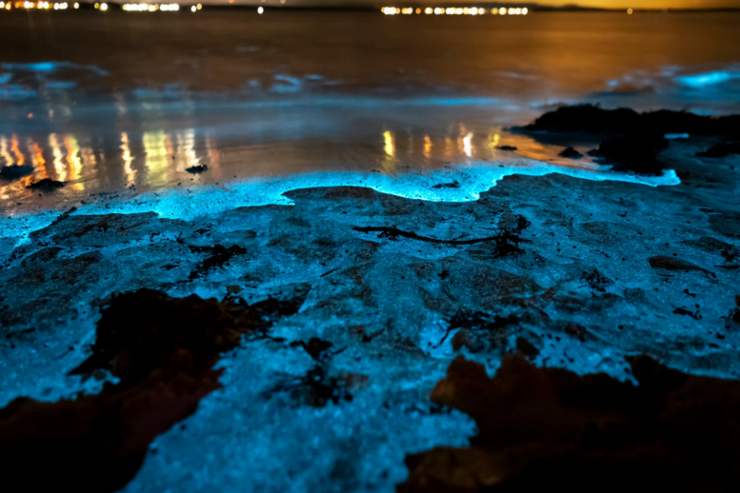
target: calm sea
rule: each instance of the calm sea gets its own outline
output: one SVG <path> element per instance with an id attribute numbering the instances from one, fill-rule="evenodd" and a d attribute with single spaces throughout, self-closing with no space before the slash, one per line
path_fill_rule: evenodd
<path id="1" fill-rule="evenodd" d="M 508 143 L 519 148 L 513 155 L 556 162 L 556 149 L 507 132 L 505 127 L 525 122 L 558 102 L 594 101 L 607 106 L 627 105 L 641 109 L 667 107 L 712 114 L 740 112 L 740 13 L 689 14 L 531 13 L 527 16 L 441 17 L 413 16 L 387 17 L 371 12 L 231 12 L 206 10 L 197 14 L 137 14 L 82 12 L 31 14 L 0 14 L 0 164 L 31 166 L 33 173 L 17 181 L 0 181 L 0 207 L 6 213 L 38 204 L 60 206 L 103 192 L 150 189 L 324 170 L 366 170 L 394 175 L 463 163 L 496 162 L 513 156 L 497 147 Z M 31 181 L 47 177 L 68 182 L 58 193 L 41 197 L 25 188 Z M 187 168 L 207 164 L 208 171 L 197 176 L 187 172 Z"/>

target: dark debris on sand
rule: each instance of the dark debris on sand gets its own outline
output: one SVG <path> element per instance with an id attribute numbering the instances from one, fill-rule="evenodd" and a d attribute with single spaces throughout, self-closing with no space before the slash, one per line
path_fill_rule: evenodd
<path id="1" fill-rule="evenodd" d="M 4 166 L 0 168 L 0 180 L 11 181 L 16 180 L 29 175 L 33 173 L 33 167 L 28 165 L 12 165 L 8 166 Z"/>
<path id="2" fill-rule="evenodd" d="M 326 406 L 331 403 L 336 405 L 353 400 L 352 390 L 362 386 L 368 381 L 365 375 L 341 372 L 333 375 L 329 368 L 330 359 L 342 350 L 332 350 L 333 343 L 316 337 L 312 337 L 307 341 L 294 341 L 290 347 L 301 347 L 316 363 L 301 376 L 287 379 L 264 393 L 264 397 L 270 398 L 277 394 L 287 394 L 295 404 L 318 408 Z"/>
<path id="3" fill-rule="evenodd" d="M 660 270 L 670 271 L 689 272 L 691 271 L 700 272 L 711 278 L 716 278 L 716 274 L 702 267 L 687 261 L 675 257 L 658 255 L 649 258 L 649 263 L 652 268 Z"/>
<path id="4" fill-rule="evenodd" d="M 603 374 L 580 376 L 567 370 L 537 368 L 519 356 L 508 356 L 492 379 L 481 365 L 459 358 L 452 363 L 445 379 L 438 383 L 432 394 L 432 401 L 463 411 L 475 420 L 479 431 L 467 448 L 440 447 L 406 457 L 410 478 L 397 489 L 401 493 L 434 492 L 532 491 L 552 490 L 579 491 L 625 491 L 648 488 L 663 491 L 731 491 L 740 483 L 740 382 L 692 376 L 665 367 L 648 357 L 634 357 L 629 362 L 637 384 L 621 382 Z"/>
<path id="5" fill-rule="evenodd" d="M 497 234 L 488 236 L 473 238 L 460 238 L 448 239 L 436 238 L 400 229 L 394 226 L 354 226 L 353 230 L 363 233 L 376 233 L 379 238 L 395 241 L 399 238 L 410 239 L 427 243 L 451 246 L 463 246 L 481 243 L 494 243 L 496 256 L 503 256 L 521 253 L 520 243 L 528 241 L 520 235 L 530 224 L 529 220 L 521 215 L 517 215 L 512 223 L 503 225 Z"/>
<path id="6" fill-rule="evenodd" d="M 27 188 L 32 190 L 39 191 L 44 193 L 48 193 L 53 192 L 65 186 L 65 182 L 49 179 L 51 178 L 46 178 L 34 182 L 27 186 Z"/>
<path id="7" fill-rule="evenodd" d="M 284 300 L 270 299 L 249 305 L 240 300 L 228 299 L 221 302 L 192 295 L 185 298 L 173 298 L 159 291 L 143 289 L 114 296 L 104 309 L 97 325 L 96 338 L 90 357 L 71 372 L 88 378 L 106 371 L 118 379 L 118 383 L 106 383 L 101 393 L 50 403 L 20 397 L 0 411 L 0 456 L 6 485 L 21 485 L 29 491 L 56 489 L 79 491 L 114 491 L 124 486 L 139 469 L 154 438 L 194 412 L 203 397 L 218 388 L 221 371 L 213 368 L 221 354 L 236 347 L 244 334 L 266 331 L 276 318 L 294 314 L 301 306 L 304 297 Z"/>
<path id="8" fill-rule="evenodd" d="M 185 171 L 191 174 L 201 174 L 207 171 L 208 171 L 208 166 L 204 164 L 200 165 L 196 165 L 186 168 Z"/>
<path id="9" fill-rule="evenodd" d="M 202 276 L 214 269 L 223 267 L 227 263 L 233 258 L 247 253 L 246 249 L 238 245 L 234 245 L 227 247 L 220 244 L 212 246 L 190 246 L 189 249 L 195 253 L 204 253 L 208 255 L 194 267 L 190 274 L 189 279 L 192 280 Z"/>

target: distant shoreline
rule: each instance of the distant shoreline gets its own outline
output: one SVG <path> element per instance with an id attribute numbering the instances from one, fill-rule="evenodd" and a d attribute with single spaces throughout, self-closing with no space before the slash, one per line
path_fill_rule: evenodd
<path id="1" fill-rule="evenodd" d="M 271 13 L 283 11 L 288 12 L 306 11 L 321 12 L 378 12 L 382 6 L 412 7 L 413 9 L 431 7 L 429 3 L 413 3 L 390 0 L 374 6 L 369 5 L 364 6 L 331 5 L 321 6 L 299 5 L 273 5 L 256 3 L 249 5 L 210 4 L 204 6 L 207 11 L 218 10 L 246 10 L 253 11 L 260 6 Z M 576 13 L 604 13 L 625 14 L 626 8 L 608 8 L 584 7 L 575 5 L 558 7 L 541 5 L 534 3 L 504 2 L 486 3 L 451 2 L 440 4 L 435 4 L 436 7 L 469 7 L 473 6 L 486 9 L 504 7 L 525 7 L 531 12 L 538 12 L 557 13 L 561 12 Z M 664 9 L 632 8 L 634 14 L 643 14 L 647 13 L 658 14 L 733 13 L 740 12 L 740 7 L 721 7 L 717 8 L 672 8 Z M 184 6 L 199 4 L 198 0 L 190 0 L 175 2 L 175 0 L 148 1 L 152 4 L 163 3 L 178 3 Z M 109 1 L 104 3 L 113 6 L 118 6 L 128 3 L 136 3 L 136 0 L 129 1 Z M 94 10 L 94 3 L 81 3 L 79 11 Z M 24 12 L 29 13 L 34 10 L 13 9 L 10 13 Z M 182 9 L 180 13 L 189 13 L 186 9 Z M 109 14 L 119 10 L 108 11 Z"/>

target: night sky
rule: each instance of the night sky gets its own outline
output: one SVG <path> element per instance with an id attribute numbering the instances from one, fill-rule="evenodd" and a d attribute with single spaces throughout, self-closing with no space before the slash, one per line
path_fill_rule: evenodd
<path id="1" fill-rule="evenodd" d="M 515 0 L 511 1 L 500 1 L 499 3 L 513 4 L 518 3 L 536 3 L 544 5 L 561 5 L 574 4 L 584 6 L 604 8 L 624 8 L 628 7 L 657 9 L 668 8 L 702 8 L 735 7 L 740 8 L 740 0 L 525 0 Z M 433 1 L 423 0 L 306 0 L 288 0 L 287 4 L 298 5 L 365 5 L 382 4 L 386 5 L 407 3 L 434 4 L 456 3 L 456 0 L 437 0 Z M 236 0 L 237 4 L 279 3 L 277 0 Z M 466 2 L 457 3 L 497 3 L 495 0 L 470 0 Z M 204 3 L 220 4 L 225 3 L 225 0 L 208 0 Z"/>

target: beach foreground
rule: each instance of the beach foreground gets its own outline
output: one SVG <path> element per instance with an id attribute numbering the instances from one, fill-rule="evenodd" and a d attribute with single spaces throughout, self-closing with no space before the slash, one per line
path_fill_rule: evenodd
<path id="1" fill-rule="evenodd" d="M 740 394 L 738 258 L 740 215 L 737 210 L 738 156 L 698 157 L 715 141 L 706 136 L 672 141 L 659 155 L 680 177 L 680 185 L 651 187 L 622 181 L 589 181 L 559 174 L 506 177 L 474 201 L 457 203 L 414 200 L 362 188 L 334 187 L 287 191 L 291 204 L 228 208 L 209 214 L 167 219 L 154 212 L 89 214 L 71 210 L 16 236 L 4 236 L 2 284 L 14 287 L 0 297 L 1 343 L 0 442 L 8 472 L 30 486 L 71 485 L 83 490 L 356 491 L 474 491 L 495 486 L 510 490 L 552 484 L 584 488 L 606 474 L 616 489 L 640 478 L 646 483 L 719 490 L 737 482 Z"/>

